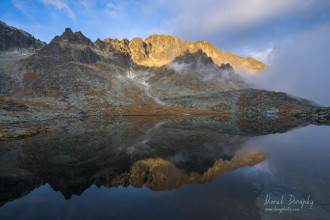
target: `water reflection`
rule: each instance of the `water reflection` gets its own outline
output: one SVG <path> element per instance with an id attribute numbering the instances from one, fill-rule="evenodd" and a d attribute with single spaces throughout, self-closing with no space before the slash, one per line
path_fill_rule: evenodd
<path id="1" fill-rule="evenodd" d="M 111 188 L 120 186 L 125 187 L 146 188 L 153 191 L 158 191 L 178 189 L 186 184 L 198 183 L 203 184 L 212 182 L 220 175 L 233 171 L 246 166 L 255 166 L 268 158 L 268 154 L 256 146 L 265 145 L 265 140 L 259 141 L 262 135 L 285 132 L 293 128 L 307 124 L 296 119 L 276 120 L 243 119 L 227 115 L 228 116 L 204 117 L 196 118 L 186 115 L 184 119 L 151 117 L 135 117 L 109 118 L 97 117 L 45 122 L 48 132 L 30 138 L 1 143 L 0 155 L 0 205 L 5 207 L 7 203 L 27 195 L 36 188 L 46 184 L 56 191 L 60 191 L 66 199 L 70 199 L 73 195 L 80 195 L 92 186 Z M 264 187 L 255 181 L 246 184 L 248 195 L 257 200 L 257 195 L 265 195 Z M 244 180 L 239 180 L 229 183 L 223 179 L 222 187 L 227 188 L 223 184 L 234 184 L 244 186 Z M 246 211 L 257 218 L 257 205 L 253 203 L 250 211 Z M 240 191 L 241 201 L 234 200 L 239 205 L 244 199 L 244 193 Z M 260 178 L 266 179 L 264 175 Z"/>

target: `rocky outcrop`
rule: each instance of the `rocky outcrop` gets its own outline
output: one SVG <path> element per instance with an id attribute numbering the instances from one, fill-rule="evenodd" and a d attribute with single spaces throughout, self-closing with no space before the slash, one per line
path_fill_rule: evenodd
<path id="1" fill-rule="evenodd" d="M 96 47 L 95 46 L 90 39 L 84 36 L 81 32 L 75 32 L 74 34 L 70 28 L 66 28 L 64 33 L 60 36 L 56 36 L 51 42 L 40 51 L 40 55 L 45 56 L 49 56 L 53 58 L 65 61 L 76 61 L 84 63 L 88 63 L 92 64 L 97 62 L 101 57 L 91 49 Z"/>
<path id="2" fill-rule="evenodd" d="M 114 51 L 117 51 L 128 54 L 130 53 L 129 44 L 129 40 L 128 42 L 127 38 L 123 39 L 120 41 L 117 39 L 112 39 L 108 38 L 104 40 L 104 42 L 111 45 L 111 49 Z"/>
<path id="3" fill-rule="evenodd" d="M 266 65 L 250 57 L 247 58 L 241 57 L 231 53 L 219 50 L 210 43 L 205 41 L 197 41 L 193 43 L 189 41 L 182 41 L 177 37 L 166 35 L 152 35 L 143 40 L 140 38 L 133 38 L 130 42 L 126 39 L 120 41 L 116 39 L 114 41 L 110 38 L 105 39 L 104 42 L 111 44 L 116 50 L 130 54 L 132 59 L 136 64 L 151 67 L 159 67 L 167 64 L 174 60 L 177 56 L 182 56 L 188 49 L 191 53 L 195 53 L 200 50 L 207 54 L 213 61 L 215 63 L 220 66 L 223 64 L 229 63 L 236 71 L 244 70 L 245 71 L 258 72 L 264 69 Z"/>
<path id="4" fill-rule="evenodd" d="M 213 60 L 200 50 L 199 52 L 193 53 L 186 51 L 184 55 L 175 58 L 173 61 L 166 65 L 158 68 L 153 68 L 153 71 L 149 78 L 148 83 L 150 83 L 150 92 L 161 100 L 168 98 L 172 98 L 190 95 L 196 95 L 214 91 L 224 91 L 242 89 L 247 88 L 243 80 L 233 69 L 229 64 L 223 64 L 219 66 L 213 62 Z"/>
<path id="5" fill-rule="evenodd" d="M 34 38 L 33 36 L 26 32 L 16 28 L 9 26 L 3 22 L 1 20 L 0 23 L 0 52 L 3 51 L 16 51 L 29 52 L 33 52 L 39 50 L 44 46 L 47 45 L 43 42 Z"/>
<path id="6" fill-rule="evenodd" d="M 267 116 L 281 114 L 286 114 L 291 115 L 297 112 L 302 113 L 309 109 L 316 108 L 313 103 L 307 100 L 294 98 L 284 93 L 253 89 L 244 89 L 240 90 L 236 90 L 221 92 L 212 92 L 199 95 L 170 98 L 162 100 L 169 105 L 191 108 L 205 109 L 224 112 L 232 114 L 239 114 L 247 116 L 245 117 Z"/>
<path id="7" fill-rule="evenodd" d="M 75 44 L 82 44 L 88 46 L 94 47 L 94 45 L 91 40 L 83 35 L 80 31 L 73 33 L 71 29 L 70 28 L 66 28 L 65 31 L 59 38 L 55 38 L 54 40 L 64 40 L 68 42 L 68 43 Z"/>

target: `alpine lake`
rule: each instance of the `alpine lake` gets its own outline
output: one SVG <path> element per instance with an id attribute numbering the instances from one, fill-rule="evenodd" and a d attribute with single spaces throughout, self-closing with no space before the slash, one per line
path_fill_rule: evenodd
<path id="1" fill-rule="evenodd" d="M 41 122 L 48 131 L 26 138 L 9 140 L 0 142 L 0 219 L 221 219 L 330 219 L 330 126 L 313 124 L 298 120 L 263 118 L 242 119 L 234 115 L 212 116 L 199 117 L 186 115 L 181 117 L 132 116 L 124 117 L 93 117 L 69 118 Z M 37 126 L 31 122 L 15 126 Z"/>

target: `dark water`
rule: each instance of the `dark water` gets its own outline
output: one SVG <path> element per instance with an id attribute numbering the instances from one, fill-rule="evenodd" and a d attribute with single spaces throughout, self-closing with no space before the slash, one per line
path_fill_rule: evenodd
<path id="1" fill-rule="evenodd" d="M 48 122 L 44 124 L 48 129 L 47 133 L 25 139 L 6 142 L 0 142 L 0 219 L 198 219 L 330 219 L 330 127 L 310 125 L 300 121 L 276 119 L 241 120 L 233 116 L 222 116 L 173 120 L 153 117 L 99 118 L 75 119 Z"/>

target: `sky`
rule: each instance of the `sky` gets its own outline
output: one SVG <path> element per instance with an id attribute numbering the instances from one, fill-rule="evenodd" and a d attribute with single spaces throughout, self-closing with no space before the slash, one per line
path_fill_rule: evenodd
<path id="1" fill-rule="evenodd" d="M 330 83 L 329 71 L 330 55 L 326 50 L 330 44 L 330 13 L 330 0 L 324 0 L 202 0 L 143 0 L 139 1 L 127 0 L 96 0 L 92 1 L 80 0 L 0 0 L 0 19 L 9 25 L 22 29 L 30 33 L 38 39 L 49 43 L 54 36 L 62 34 L 67 26 L 74 31 L 80 31 L 94 42 L 98 37 L 102 40 L 109 37 L 118 39 L 139 37 L 143 39 L 152 34 L 167 34 L 177 36 L 183 41 L 188 40 L 192 41 L 201 40 L 209 41 L 217 48 L 246 57 L 251 56 L 273 67 L 274 74 L 268 70 L 267 76 L 276 75 L 277 79 L 282 79 L 278 84 L 286 84 L 275 88 L 290 92 L 295 95 L 304 95 L 299 92 L 304 90 L 303 84 L 311 82 L 316 85 L 309 90 L 321 91 L 318 84 Z M 300 76 L 292 85 L 286 82 L 288 71 L 296 71 L 289 76 Z M 325 98 L 319 102 L 330 104 L 329 98 Z M 283 62 L 287 65 L 285 70 L 279 68 Z M 301 82 L 301 89 L 292 89 L 300 86 L 294 84 Z M 329 88 L 325 86 L 322 91 L 330 92 Z M 274 82 L 270 81 L 262 83 L 269 84 Z M 272 76 L 267 80 L 273 80 Z"/>
<path id="2" fill-rule="evenodd" d="M 0 4 L 0 19 L 8 24 L 22 29 L 30 33 L 37 38 L 49 43 L 53 37 L 62 33 L 66 27 L 70 27 L 73 31 L 80 31 L 94 41 L 98 38 L 103 39 L 110 37 L 118 39 L 140 37 L 144 39 L 151 34 L 166 34 L 178 36 L 182 40 L 188 40 L 192 41 L 201 40 L 209 41 L 219 49 L 225 50 L 243 56 L 253 56 L 266 61 L 265 57 L 278 42 L 284 41 L 300 32 L 325 23 L 330 22 L 330 0 L 278 0 L 274 1 L 264 0 L 176 0 L 143 0 L 139 1 L 125 0 L 96 0 L 92 1 L 84 0 L 2 0 Z"/>

